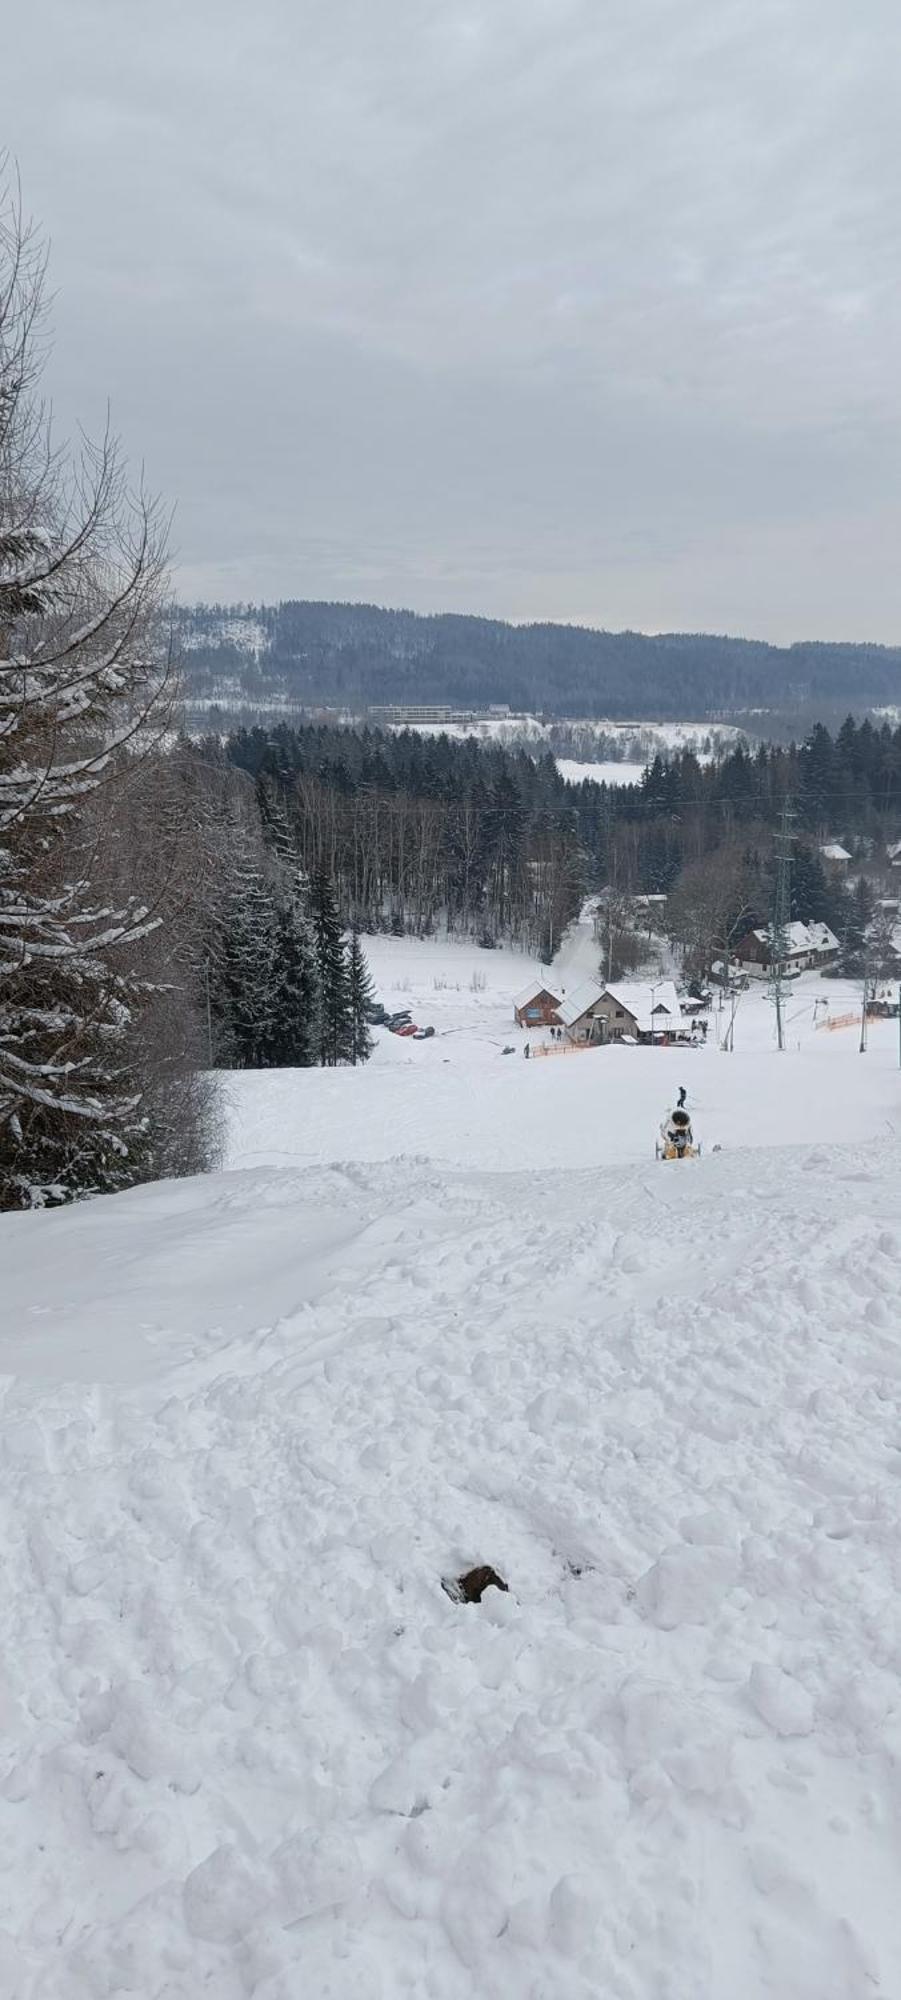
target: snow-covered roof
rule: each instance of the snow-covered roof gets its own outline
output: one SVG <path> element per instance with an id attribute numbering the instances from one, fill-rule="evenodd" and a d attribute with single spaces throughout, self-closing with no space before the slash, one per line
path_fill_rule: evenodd
<path id="1" fill-rule="evenodd" d="M 557 1008 L 558 1018 L 564 1026 L 571 1026 L 601 998 L 604 989 L 595 981 L 585 981 L 562 998 Z"/>
<path id="2" fill-rule="evenodd" d="M 888 859 L 891 861 L 901 860 L 901 840 L 888 846 L 886 851 Z"/>
<path id="3" fill-rule="evenodd" d="M 518 1010 L 526 1006 L 541 994 L 546 993 L 556 1002 L 557 997 L 552 987 L 542 978 L 535 978 L 520 993 L 515 996 L 513 1004 L 515 1009 Z"/>
<path id="4" fill-rule="evenodd" d="M 800 955 L 812 952 L 823 952 L 838 950 L 838 940 L 826 923 L 814 923 L 809 926 L 795 919 L 785 927 L 786 948 L 789 955 Z M 768 945 L 772 936 L 768 928 L 754 930 L 753 935 L 761 944 Z"/>
<path id="5" fill-rule="evenodd" d="M 603 990 L 617 1005 L 633 1017 L 641 1032 L 650 1032 L 652 1025 L 663 1030 L 670 1020 L 681 1021 L 681 1009 L 675 984 L 670 980 L 661 980 L 652 984 L 648 982 L 623 982 L 608 986 Z"/>
<path id="6" fill-rule="evenodd" d="M 829 842 L 821 845 L 820 852 L 826 859 L 836 862 L 849 862 L 852 856 L 839 842 Z"/>

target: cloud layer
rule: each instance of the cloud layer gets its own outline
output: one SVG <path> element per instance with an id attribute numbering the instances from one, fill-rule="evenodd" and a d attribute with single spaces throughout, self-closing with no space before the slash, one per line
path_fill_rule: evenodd
<path id="1" fill-rule="evenodd" d="M 896 555 L 901 527 L 899 12 L 894 0 L 792 0 L 346 0 L 179 1 L 47 0 L 20 18 L 5 98 L 27 199 L 52 236 L 56 339 L 50 377 L 61 418 L 97 426 L 107 405 L 152 482 L 176 502 L 180 589 L 221 598 L 314 595 L 638 626 L 743 630 L 765 636 L 901 637 Z"/>

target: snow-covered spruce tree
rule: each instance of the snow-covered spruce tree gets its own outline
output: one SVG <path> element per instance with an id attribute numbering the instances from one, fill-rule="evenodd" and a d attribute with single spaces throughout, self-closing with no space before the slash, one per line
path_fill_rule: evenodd
<path id="1" fill-rule="evenodd" d="M 18 201 L 0 194 L 0 1208 L 36 1205 L 128 1184 L 140 1175 L 147 1128 L 128 1035 L 135 996 L 128 951 L 156 921 L 136 899 L 111 904 L 95 881 L 86 807 L 98 787 L 119 777 L 148 733 L 167 688 L 168 668 L 153 646 L 165 580 L 164 532 L 154 504 L 128 490 L 113 439 L 74 458 L 55 451 L 38 393 L 44 260 L 40 246 L 23 224 Z"/>
<path id="2" fill-rule="evenodd" d="M 319 994 L 318 1061 L 322 1066 L 334 1066 L 352 1059 L 352 1022 L 349 966 L 332 886 L 327 876 L 321 872 L 313 877 L 311 884 L 310 913 L 315 944 Z"/>
<path id="3" fill-rule="evenodd" d="M 358 931 L 354 929 L 351 935 L 348 958 L 351 1028 L 351 1058 L 354 1064 L 367 1061 L 374 1046 L 369 1026 L 369 1013 L 375 998 L 367 961 L 362 948 Z"/>
<path id="4" fill-rule="evenodd" d="M 316 948 L 302 883 L 297 882 L 281 902 L 277 914 L 277 957 L 269 1031 L 266 1046 L 266 1060 L 271 1067 L 306 1067 L 317 1063 L 319 1050 L 319 987 Z"/>
<path id="5" fill-rule="evenodd" d="M 278 885 L 278 945 L 266 1059 L 271 1066 L 312 1066 L 319 1060 L 319 977 L 316 945 L 309 913 L 309 888 L 298 864 L 296 835 L 291 820 L 285 786 L 273 774 L 260 774 L 256 780 L 255 793 L 263 839 L 271 858 Z"/>
<path id="6" fill-rule="evenodd" d="M 230 874 L 221 927 L 211 958 L 209 971 L 212 1009 L 216 1025 L 216 1058 L 219 1066 L 239 1068 L 266 1068 L 276 1002 L 280 938 L 278 905 L 274 880 L 262 850 L 257 851 L 242 832 L 237 832 L 229 860 Z"/>

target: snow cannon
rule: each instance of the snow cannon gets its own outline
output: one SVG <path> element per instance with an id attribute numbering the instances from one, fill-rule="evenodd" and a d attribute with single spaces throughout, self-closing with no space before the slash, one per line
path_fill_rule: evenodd
<path id="1" fill-rule="evenodd" d="M 661 1133 L 655 1148 L 657 1159 L 680 1160 L 699 1157 L 701 1147 L 695 1144 L 689 1114 L 682 1108 L 669 1112 L 661 1127 Z"/>

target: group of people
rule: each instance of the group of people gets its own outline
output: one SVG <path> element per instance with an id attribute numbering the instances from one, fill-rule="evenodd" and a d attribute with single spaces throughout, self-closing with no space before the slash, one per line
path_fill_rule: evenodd
<path id="1" fill-rule="evenodd" d="M 564 1031 L 562 1027 L 551 1025 L 549 1031 L 552 1042 L 557 1042 L 562 1043 L 564 1036 Z M 523 1051 L 525 1059 L 529 1059 L 531 1052 L 531 1045 L 527 1039 Z"/>

